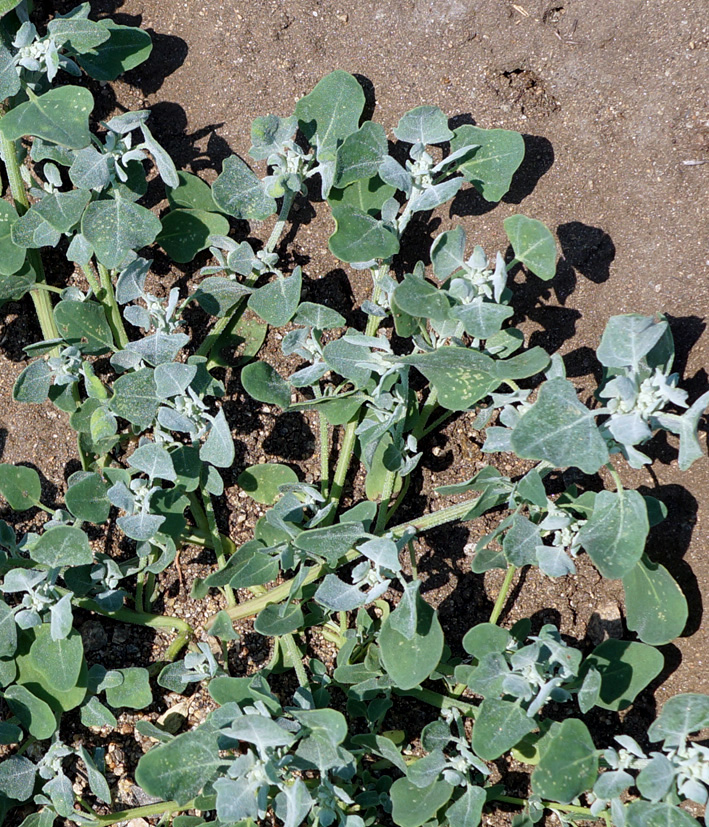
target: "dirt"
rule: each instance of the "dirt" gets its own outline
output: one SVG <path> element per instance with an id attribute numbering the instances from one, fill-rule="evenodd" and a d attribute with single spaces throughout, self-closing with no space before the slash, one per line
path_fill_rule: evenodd
<path id="1" fill-rule="evenodd" d="M 91 0 L 93 15 L 145 27 L 155 38 L 152 58 L 123 81 L 104 88 L 98 102 L 101 118 L 118 109 L 150 108 L 152 129 L 179 165 L 213 180 L 229 153 L 247 157 L 251 119 L 261 114 L 291 115 L 295 101 L 332 69 L 343 69 L 358 75 L 389 134 L 404 111 L 424 103 L 437 104 L 458 123 L 519 130 L 525 137 L 527 156 L 501 204 L 490 205 L 468 188 L 427 223 L 412 225 L 409 237 L 422 257 L 434 235 L 458 223 L 491 254 L 506 247 L 501 220 L 517 211 L 544 221 L 558 238 L 561 255 L 554 282 L 517 279 L 515 304 L 529 344 L 561 351 L 574 382 L 589 388 L 597 367 L 592 352 L 610 315 L 630 312 L 667 314 L 677 345 L 677 365 L 693 400 L 708 386 L 709 338 L 706 332 L 709 223 L 706 206 L 709 165 L 709 0 L 595 0 L 297 0 L 124 0 Z M 647 552 L 676 575 L 690 601 L 690 619 L 684 637 L 665 648 L 667 668 L 625 717 L 627 731 L 640 738 L 659 705 L 677 692 L 709 692 L 709 626 L 703 622 L 703 602 L 709 588 L 709 461 L 705 457 L 683 474 L 677 469 L 675 439 L 662 437 L 650 443 L 653 466 L 637 472 L 619 464 L 624 484 L 662 499 L 672 517 L 652 531 Z M 63 414 L 46 407 L 20 407 L 11 401 L 11 387 L 23 364 L 22 345 L 40 337 L 29 302 L 0 308 L 0 445 L 3 462 L 31 463 L 41 472 L 48 500 L 61 501 L 65 477 L 78 467 L 73 437 Z M 237 463 L 221 518 L 236 540 L 244 540 L 259 511 L 235 487 L 235 476 L 244 466 L 266 459 L 295 463 L 306 478 L 318 472 L 314 422 L 245 401 L 237 380 L 230 377 L 227 409 L 237 443 Z M 623 627 L 622 589 L 581 562 L 578 578 L 551 581 L 534 570 L 522 575 L 502 616 L 505 624 L 524 616 L 560 625 L 562 633 L 589 646 Z M 470 549 L 485 525 L 433 532 L 418 544 L 427 599 L 437 606 L 454 647 L 471 624 L 488 616 L 503 573 L 470 574 Z M 299 205 L 288 240 L 286 263 L 303 265 L 308 299 L 329 302 L 349 318 L 367 294 L 369 276 L 345 269 L 326 249 L 332 228 L 326 209 Z M 429 442 L 416 488 L 418 505 L 433 507 L 432 486 L 469 478 L 485 462 L 470 415 L 462 415 Z M 234 657 L 237 670 L 254 668 L 268 656 L 253 641 Z M 175 576 L 165 580 L 165 610 L 179 612 L 187 606 Z M 212 564 L 203 554 L 185 552 L 182 563 L 188 582 Z M 191 278 L 197 267 L 168 268 L 158 255 L 158 269 L 165 284 Z M 266 354 L 278 366 L 278 343 L 271 338 Z M 510 815 L 487 817 L 486 825 L 509 824 Z M 195 335 L 202 336 L 206 317 L 194 315 Z M 252 234 L 265 239 L 271 225 L 252 227 Z M 74 4 L 59 2 L 52 5 L 62 12 Z"/>

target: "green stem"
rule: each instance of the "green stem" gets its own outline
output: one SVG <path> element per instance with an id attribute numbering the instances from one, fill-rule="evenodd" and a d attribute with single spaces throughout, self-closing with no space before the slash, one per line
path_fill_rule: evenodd
<path id="1" fill-rule="evenodd" d="M 418 579 L 418 572 L 416 554 L 414 544 L 412 539 L 407 545 L 409 550 L 410 562 L 412 576 L 414 579 Z"/>
<path id="2" fill-rule="evenodd" d="M 402 487 L 395 501 L 391 506 L 388 511 L 385 524 L 388 524 L 404 500 L 409 488 L 411 479 L 411 475 L 409 474 L 404 478 Z"/>
<path id="3" fill-rule="evenodd" d="M 89 261 L 86 265 L 81 267 L 81 269 L 86 279 L 93 294 L 100 300 L 102 296 L 102 289 L 91 264 Z"/>
<path id="4" fill-rule="evenodd" d="M 398 476 L 397 472 L 387 470 L 384 480 L 381 499 L 379 506 L 375 528 L 375 533 L 379 534 L 384 530 L 389 514 L 389 507 Z"/>
<path id="5" fill-rule="evenodd" d="M 341 447 L 339 453 L 333 480 L 329 499 L 331 503 L 335 503 L 335 507 L 327 520 L 323 521 L 325 525 L 330 524 L 333 520 L 343 492 L 344 486 L 349 469 L 356 442 L 357 436 L 355 432 L 359 423 L 359 416 L 352 421 L 346 426 Z"/>
<path id="6" fill-rule="evenodd" d="M 221 537 L 217 526 L 215 513 L 210 493 L 203 488 L 202 491 L 202 496 L 208 527 L 214 543 L 214 549 L 219 570 L 225 569 L 227 563 L 227 558 L 225 554 Z M 228 606 L 232 606 L 236 605 L 236 599 L 232 587 L 226 584 L 222 589 Z"/>
<path id="7" fill-rule="evenodd" d="M 496 600 L 491 613 L 489 622 L 493 624 L 497 623 L 501 614 L 513 579 L 517 569 L 514 565 L 510 564 L 508 568 L 499 593 Z"/>
<path id="8" fill-rule="evenodd" d="M 425 531 L 463 518 L 475 505 L 479 497 L 437 511 L 414 520 L 397 525 L 390 530 L 393 537 L 397 538 L 402 536 L 408 531 L 412 529 L 417 532 Z M 247 618 L 256 614 L 268 605 L 278 603 L 287 598 L 292 584 L 292 580 L 287 580 L 268 591 L 265 595 L 260 596 L 226 610 L 231 620 L 238 620 Z M 325 563 L 312 566 L 301 584 L 303 587 L 313 583 L 329 570 Z M 358 550 L 350 550 L 342 558 L 341 565 L 354 561 L 361 556 Z M 213 622 L 215 618 L 211 618 L 207 623 L 206 628 Z M 2 563 L 0 563 L 0 571 L 2 571 Z"/>
<path id="9" fill-rule="evenodd" d="M 618 473 L 609 461 L 606 465 L 607 470 L 608 470 L 612 477 L 618 494 L 623 494 L 624 488 L 621 479 Z"/>
<path id="10" fill-rule="evenodd" d="M 597 816 L 593 815 L 590 809 L 582 806 L 567 804 L 561 804 L 556 802 L 541 800 L 540 805 L 545 808 L 581 815 L 593 820 L 606 820 L 604 815 Z M 526 806 L 527 801 L 523 799 L 504 795 L 495 795 L 490 801 L 516 805 L 522 807 Z"/>
<path id="11" fill-rule="evenodd" d="M 160 802 L 131 809 L 103 815 L 94 815 L 95 820 L 93 823 L 98 827 L 109 827 L 120 822 L 124 822 L 139 818 L 149 818 L 153 816 L 157 816 L 187 811 L 194 808 L 196 803 L 196 798 L 184 804 L 179 804 L 175 801 Z"/>
<path id="12" fill-rule="evenodd" d="M 298 681 L 299 685 L 304 688 L 309 687 L 309 683 L 301 655 L 296 644 L 292 633 L 288 633 L 281 636 L 284 648 L 293 665 Z"/>
<path id="13" fill-rule="evenodd" d="M 429 418 L 438 406 L 438 394 L 435 387 L 431 387 L 426 401 L 422 407 L 415 425 L 412 434 L 419 441 L 424 435 Z"/>
<path id="14" fill-rule="evenodd" d="M 329 434 L 328 423 L 322 411 L 318 410 L 319 422 L 320 454 L 321 478 L 321 494 L 327 499 L 329 492 Z M 322 393 L 317 384 L 314 388 L 315 398 L 322 398 Z"/>
<path id="15" fill-rule="evenodd" d="M 472 704 L 451 696 L 442 694 L 426 688 L 419 687 L 409 690 L 393 689 L 396 695 L 415 698 L 439 709 L 448 709 L 455 708 L 460 710 L 465 716 L 475 718 L 478 713 L 478 708 Z"/>
<path id="16" fill-rule="evenodd" d="M 113 334 L 114 340 L 120 349 L 124 349 L 129 341 L 123 322 L 120 310 L 116 300 L 110 273 L 102 263 L 98 262 L 97 267 L 101 285 L 100 301 L 104 308 L 108 322 Z"/>

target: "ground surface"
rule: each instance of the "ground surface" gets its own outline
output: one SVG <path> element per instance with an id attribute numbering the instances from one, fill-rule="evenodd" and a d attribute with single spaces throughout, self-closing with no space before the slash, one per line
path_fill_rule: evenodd
<path id="1" fill-rule="evenodd" d="M 435 234 L 461 221 L 473 243 L 482 243 L 490 255 L 504 243 L 502 218 L 519 211 L 544 221 L 558 238 L 561 255 L 556 280 L 517 286 L 528 341 L 565 354 L 569 375 L 583 387 L 596 367 L 591 354 L 610 315 L 627 312 L 667 313 L 691 400 L 706 388 L 709 342 L 705 322 L 708 309 L 709 221 L 706 207 L 709 154 L 709 0 L 522 0 L 515 4 L 502 0 L 171 0 L 91 1 L 94 14 L 145 27 L 154 35 L 154 57 L 127 80 L 104 90 L 102 116 L 115 108 L 152 108 L 152 129 L 180 165 L 213 180 L 228 153 L 248 154 L 250 121 L 259 114 L 291 115 L 295 101 L 336 67 L 360 76 L 376 98 L 375 118 L 390 132 L 405 111 L 422 103 L 436 104 L 459 122 L 519 130 L 526 135 L 527 157 L 508 197 L 495 208 L 469 193 L 457 197 L 450 211 L 417 228 L 424 251 Z M 672 570 L 690 598 L 691 617 L 684 637 L 666 649 L 667 670 L 628 716 L 627 727 L 642 732 L 657 705 L 676 692 L 709 692 L 709 626 L 702 619 L 704 597 L 709 591 L 709 460 L 703 459 L 682 475 L 676 465 L 673 439 L 653 442 L 653 468 L 623 472 L 624 483 L 660 498 L 671 508 L 672 518 L 652 532 L 649 554 Z M 0 309 L 0 410 L 3 462 L 33 462 L 46 478 L 47 490 L 60 498 L 68 464 L 74 460 L 73 436 L 60 412 L 16 406 L 11 400 L 11 385 L 22 367 L 21 346 L 35 337 L 29 303 Z M 588 643 L 622 616 L 622 589 L 599 578 L 591 566 L 581 566 L 578 579 L 553 583 L 530 572 L 503 620 L 548 610 L 543 619 L 559 622 L 563 633 Z M 500 578 L 471 576 L 466 546 L 485 529 L 443 531 L 421 546 L 428 593 L 454 637 L 488 612 Z M 241 467 L 260 460 L 301 461 L 305 474 L 317 469 L 312 427 L 301 418 L 279 419 L 245 404 L 237 382 L 229 404 Z M 304 267 L 310 300 L 330 301 L 343 312 L 365 299 L 368 285 L 360 273 L 344 272 L 326 250 L 331 224 L 318 207 L 298 213 L 290 250 Z M 461 416 L 430 444 L 420 487 L 424 494 L 434 485 L 466 479 L 483 463 L 469 419 Z M 245 539 L 253 516 L 233 485 L 225 518 L 238 539 Z M 187 553 L 183 565 L 188 580 L 201 571 Z M 195 271 L 164 272 L 166 283 Z M 271 227 L 253 229 L 262 239 Z M 244 654 L 258 661 L 257 650 Z"/>

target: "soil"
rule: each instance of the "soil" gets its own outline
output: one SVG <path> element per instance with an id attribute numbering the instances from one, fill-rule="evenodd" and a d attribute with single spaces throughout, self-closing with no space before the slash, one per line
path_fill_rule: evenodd
<path id="1" fill-rule="evenodd" d="M 563 353 L 570 378 L 588 388 L 598 367 L 592 356 L 609 316 L 620 313 L 666 313 L 676 341 L 678 366 L 692 400 L 707 388 L 709 232 L 706 204 L 709 167 L 709 0 L 594 0 L 261 0 L 124 0 L 91 0 L 92 14 L 149 29 L 155 44 L 151 59 L 120 82 L 102 88 L 98 105 L 100 118 L 124 109 L 151 108 L 151 128 L 179 165 L 212 181 L 231 152 L 247 157 L 251 120 L 262 113 L 292 114 L 294 102 L 337 67 L 358 75 L 389 134 L 403 112 L 423 103 L 437 104 L 458 123 L 520 130 L 528 153 L 507 197 L 493 206 L 467 188 L 447 210 L 411 227 L 409 239 L 423 259 L 434 235 L 458 223 L 491 254 L 505 246 L 501 220 L 519 211 L 544 221 L 558 238 L 561 256 L 554 282 L 517 278 L 514 303 L 529 344 Z M 647 553 L 670 569 L 690 599 L 690 620 L 682 638 L 665 648 L 666 670 L 625 716 L 624 729 L 640 739 L 659 705 L 678 692 L 709 692 L 709 625 L 703 623 L 703 602 L 709 590 L 709 460 L 703 458 L 684 474 L 677 469 L 675 439 L 662 437 L 649 444 L 654 465 L 638 472 L 619 465 L 624 484 L 662 499 L 672 517 L 652 531 Z M 24 362 L 21 346 L 39 338 L 29 301 L 0 308 L 0 445 L 2 462 L 32 464 L 41 472 L 48 500 L 61 501 L 65 479 L 77 466 L 73 435 L 63 414 L 47 406 L 21 407 L 12 402 L 11 387 Z M 316 426 L 307 417 L 277 412 L 246 400 L 236 378 L 229 375 L 226 408 L 237 444 L 237 461 L 220 518 L 236 541 L 244 540 L 260 510 L 239 492 L 234 480 L 244 466 L 264 460 L 291 462 L 307 480 L 317 474 Z M 560 625 L 562 633 L 588 646 L 623 629 L 622 589 L 580 559 L 579 576 L 552 582 L 534 570 L 522 574 L 502 617 L 507 625 L 524 616 Z M 454 647 L 472 623 L 487 618 L 503 574 L 471 575 L 470 550 L 485 524 L 430 533 L 418 546 L 427 599 L 437 606 Z M 302 203 L 282 251 L 304 268 L 307 299 L 331 304 L 350 319 L 369 290 L 368 275 L 345 269 L 326 249 L 332 226 L 326 210 Z M 426 456 L 415 487 L 418 507 L 431 508 L 431 487 L 468 478 L 486 462 L 470 415 L 461 415 L 424 446 Z M 209 616 L 217 605 L 190 604 L 174 573 L 166 577 L 164 611 Z M 247 631 L 234 656 L 235 675 L 257 667 L 269 655 L 261 639 Z M 186 284 L 207 259 L 171 270 L 158 252 L 155 266 L 163 284 Z M 211 569 L 205 553 L 186 550 L 181 559 L 187 583 Z M 265 356 L 279 367 L 279 344 L 271 335 Z M 618 722 L 598 717 L 599 744 Z M 486 816 L 485 825 L 510 824 L 510 814 Z M 206 316 L 193 315 L 194 335 L 203 335 Z M 125 743 L 137 748 L 129 720 L 124 722 Z M 99 657 L 111 658 L 99 633 Z M 265 240 L 269 224 L 251 230 Z M 111 628 L 112 646 L 126 645 Z M 178 699 L 167 697 L 153 717 Z M 52 3 L 59 12 L 74 4 Z M 131 641 L 137 656 L 142 640 Z"/>

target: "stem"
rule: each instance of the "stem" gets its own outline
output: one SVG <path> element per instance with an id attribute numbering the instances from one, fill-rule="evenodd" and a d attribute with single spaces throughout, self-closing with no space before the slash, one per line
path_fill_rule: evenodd
<path id="1" fill-rule="evenodd" d="M 594 816 L 589 808 L 568 804 L 562 804 L 555 802 L 542 800 L 540 803 L 542 807 L 585 816 L 593 820 L 606 820 L 604 815 Z M 526 806 L 527 801 L 523 799 L 504 795 L 495 795 L 490 801 L 513 804 L 522 807 Z"/>
<path id="2" fill-rule="evenodd" d="M 418 572 L 416 555 L 413 540 L 410 540 L 408 544 L 409 553 L 410 559 L 411 571 L 413 579 L 418 579 Z"/>
<path id="3" fill-rule="evenodd" d="M 329 433 L 327 420 L 321 410 L 318 411 L 319 421 L 320 453 L 321 479 L 321 494 L 327 499 L 329 492 Z M 315 398 L 322 398 L 322 393 L 317 384 L 314 388 Z"/>
<path id="4" fill-rule="evenodd" d="M 341 498 L 357 438 L 355 431 L 359 423 L 359 418 L 358 416 L 346 426 L 334 476 L 330 494 L 330 502 L 335 503 L 335 507 L 329 516 L 330 519 L 324 521 L 324 525 L 331 523 L 335 516 L 336 508 Z"/>
<path id="5" fill-rule="evenodd" d="M 489 623 L 496 624 L 502 612 L 511 584 L 517 569 L 514 565 L 510 564 L 508 568 L 500 590 L 491 613 Z"/>
<path id="6" fill-rule="evenodd" d="M 379 534 L 384 530 L 389 514 L 389 505 L 391 501 L 393 492 L 398 476 L 397 472 L 387 470 L 383 484 L 381 501 L 379 507 L 375 528 L 375 533 Z"/>
<path id="7" fill-rule="evenodd" d="M 617 493 L 622 494 L 624 489 L 622 482 L 618 473 L 609 461 L 606 465 L 607 469 L 613 478 Z"/>
<path id="8" fill-rule="evenodd" d="M 309 683 L 301 655 L 296 644 L 292 633 L 288 633 L 281 636 L 281 640 L 285 650 L 292 663 L 300 686 L 305 688 L 309 687 Z"/>
<path id="9" fill-rule="evenodd" d="M 120 310 L 116 300 L 110 273 L 102 263 L 98 262 L 97 265 L 101 286 L 100 299 L 106 313 L 106 317 L 113 334 L 114 340 L 120 349 L 124 349 L 129 341 L 123 322 Z"/>
<path id="10" fill-rule="evenodd" d="M 88 262 L 85 266 L 81 266 L 81 269 L 86 279 L 93 294 L 100 300 L 102 293 L 102 289 L 93 270 L 91 262 Z"/>
<path id="11" fill-rule="evenodd" d="M 167 814 L 173 814 L 195 808 L 196 798 L 184 804 L 179 804 L 175 801 L 161 802 L 105 815 L 94 815 L 95 820 L 94 823 L 97 827 L 109 827 L 114 824 L 127 821 L 141 817 L 146 818 Z"/>
<path id="12" fill-rule="evenodd" d="M 417 687 L 409 690 L 403 690 L 395 688 L 393 690 L 396 695 L 415 698 L 439 709 L 443 709 L 458 708 L 465 716 L 475 718 L 478 713 L 478 708 L 470 703 L 461 700 L 457 698 L 442 694 L 426 688 Z"/>
<path id="13" fill-rule="evenodd" d="M 216 518 L 210 493 L 202 488 L 202 496 L 208 527 L 214 543 L 214 549 L 216 556 L 219 570 L 224 569 L 227 563 L 227 559 L 225 554 L 221 537 L 216 521 Z M 228 607 L 236 605 L 236 599 L 232 587 L 228 585 L 224 585 L 223 590 Z"/>

